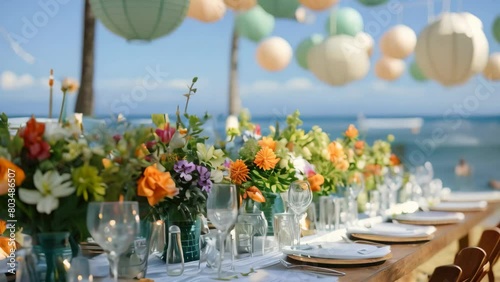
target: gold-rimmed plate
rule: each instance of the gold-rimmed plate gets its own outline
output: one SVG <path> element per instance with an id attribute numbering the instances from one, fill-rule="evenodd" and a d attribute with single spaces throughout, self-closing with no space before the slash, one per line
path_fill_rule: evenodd
<path id="1" fill-rule="evenodd" d="M 388 253 L 388 254 L 382 257 L 376 258 L 370 258 L 348 259 L 336 259 L 326 258 L 310 257 L 306 256 L 289 254 L 287 257 L 293 260 L 309 263 L 320 264 L 335 266 L 364 266 L 374 264 L 379 264 L 384 262 L 392 257 L 392 253 Z"/>

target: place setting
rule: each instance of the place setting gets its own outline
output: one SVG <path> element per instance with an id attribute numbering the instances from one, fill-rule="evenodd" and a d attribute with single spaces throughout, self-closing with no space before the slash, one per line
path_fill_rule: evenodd
<path id="1" fill-rule="evenodd" d="M 424 225 L 438 225 L 453 224 L 458 223 L 464 220 L 465 216 L 463 213 L 459 212 L 430 211 L 417 211 L 419 212 L 396 215 L 393 218 L 393 220 L 399 223 L 405 224 Z"/>
<path id="2" fill-rule="evenodd" d="M 407 224 L 385 222 L 371 225 L 367 227 L 362 226 L 351 227 L 347 229 L 347 235 L 357 239 L 381 242 L 399 243 L 428 241 L 432 239 L 436 230 L 435 226 L 419 226 Z"/>

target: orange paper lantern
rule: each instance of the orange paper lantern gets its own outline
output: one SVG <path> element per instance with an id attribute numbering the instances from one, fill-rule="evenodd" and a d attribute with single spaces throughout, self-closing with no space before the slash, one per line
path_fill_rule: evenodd
<path id="1" fill-rule="evenodd" d="M 495 81 L 500 79 L 500 53 L 493 53 L 489 58 L 486 67 L 483 72 L 483 74 L 487 79 Z"/>
<path id="2" fill-rule="evenodd" d="M 399 59 L 387 57 L 383 57 L 375 64 L 375 72 L 378 77 L 382 79 L 390 81 L 394 80 L 398 78 L 403 74 L 405 69 L 405 65 L 404 61 Z"/>
<path id="3" fill-rule="evenodd" d="M 264 69 L 270 71 L 279 71 L 287 67 L 291 60 L 292 56 L 292 48 L 287 41 L 280 37 L 272 37 L 259 44 L 256 51 L 256 58 L 259 65 Z"/>
<path id="4" fill-rule="evenodd" d="M 224 0 L 224 4 L 225 3 L 227 7 L 236 11 L 244 11 L 248 10 L 252 8 L 257 4 L 257 0 Z"/>
<path id="5" fill-rule="evenodd" d="M 340 1 L 338 0 L 299 0 L 300 3 L 304 6 L 312 10 L 319 11 L 324 10 L 338 3 Z"/>
<path id="6" fill-rule="evenodd" d="M 222 19 L 226 11 L 226 6 L 222 0 L 209 0 L 211 1 L 203 0 L 190 0 L 189 10 L 187 16 L 200 21 L 209 23 L 218 21 L 218 20 Z"/>
<path id="7" fill-rule="evenodd" d="M 385 33 L 380 40 L 380 46 L 382 53 L 386 56 L 394 58 L 403 59 L 410 55 L 414 51 L 417 41 L 417 37 L 415 33 L 412 29 L 407 26 L 403 25 L 396 25 Z"/>

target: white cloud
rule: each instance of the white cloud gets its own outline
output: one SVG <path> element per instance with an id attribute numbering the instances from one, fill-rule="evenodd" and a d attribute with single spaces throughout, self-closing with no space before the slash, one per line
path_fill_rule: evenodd
<path id="1" fill-rule="evenodd" d="M 318 87 L 313 84 L 308 78 L 296 77 L 297 78 L 292 78 L 284 82 L 280 82 L 268 80 L 263 80 L 255 81 L 248 85 L 242 85 L 241 90 L 242 94 L 254 94 L 269 93 L 281 90 L 289 92 L 298 91 L 308 91 L 317 89 Z"/>
<path id="2" fill-rule="evenodd" d="M 0 31 L 10 46 L 11 48 L 15 53 L 17 55 L 28 64 L 34 64 L 35 60 L 34 56 L 24 50 L 17 41 L 15 41 L 12 37 L 4 28 L 0 27 Z"/>
<path id="3" fill-rule="evenodd" d="M 13 72 L 9 71 L 4 71 L 0 76 L 0 88 L 4 90 L 17 90 L 29 87 L 33 85 L 34 83 L 34 79 L 31 75 L 27 74 L 18 75 Z"/>

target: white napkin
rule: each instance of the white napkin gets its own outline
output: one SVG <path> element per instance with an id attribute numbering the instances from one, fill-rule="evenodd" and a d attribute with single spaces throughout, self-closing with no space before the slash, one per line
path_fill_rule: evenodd
<path id="1" fill-rule="evenodd" d="M 464 214 L 457 212 L 449 212 L 431 211 L 427 212 L 423 211 L 421 212 L 417 212 L 409 214 L 403 214 L 394 216 L 396 220 L 400 220 L 423 221 L 432 221 L 437 222 L 454 220 L 459 221 L 464 219 Z"/>
<path id="2" fill-rule="evenodd" d="M 361 227 L 356 227 L 348 228 L 347 233 L 350 234 L 356 233 L 359 234 L 370 234 L 383 236 L 390 237 L 418 237 L 433 234 L 437 229 L 433 226 L 419 226 L 403 224 L 391 223 L 379 223 L 374 225 L 369 228 Z"/>
<path id="3" fill-rule="evenodd" d="M 500 201 L 500 191 L 473 191 L 469 192 L 453 192 L 448 195 L 444 195 L 443 200 L 448 201 L 459 202 L 482 201 L 493 202 Z"/>
<path id="4" fill-rule="evenodd" d="M 429 207 L 429 209 L 439 211 L 472 211 L 481 210 L 486 208 L 488 204 L 486 201 L 471 201 L 467 202 L 441 202 L 438 204 L 434 206 Z"/>
<path id="5" fill-rule="evenodd" d="M 391 253 L 390 246 L 380 246 L 365 244 L 352 243 L 334 242 L 335 243 L 328 242 L 323 243 L 316 243 L 309 245 L 302 245 L 300 250 L 286 246 L 283 250 L 283 254 L 294 255 L 309 256 L 318 258 L 354 260 L 361 259 L 379 258 Z"/>

